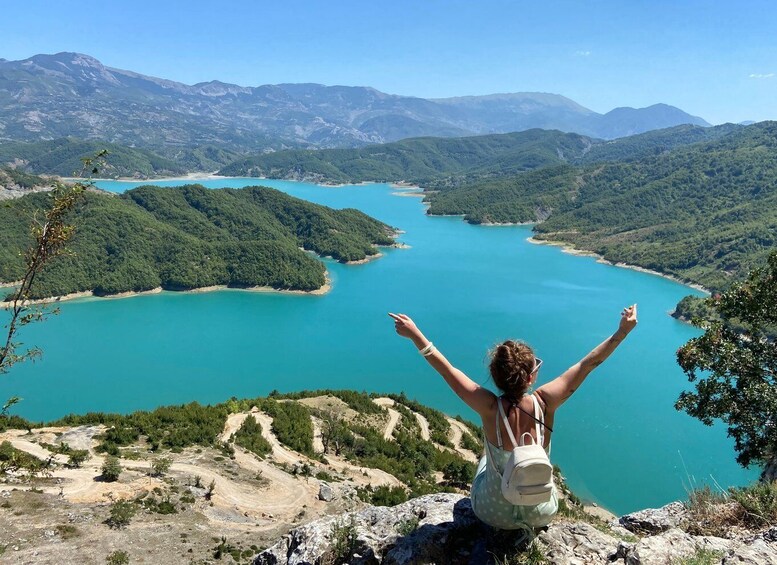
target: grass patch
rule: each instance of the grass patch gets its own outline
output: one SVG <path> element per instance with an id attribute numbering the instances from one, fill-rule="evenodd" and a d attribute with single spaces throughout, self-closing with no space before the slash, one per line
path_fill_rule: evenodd
<path id="1" fill-rule="evenodd" d="M 757 531 L 777 523 L 777 482 L 768 483 L 758 482 L 745 487 L 733 487 L 725 491 L 714 491 L 707 486 L 690 492 L 686 504 L 687 514 L 682 526 L 684 530 L 695 535 L 712 535 L 720 537 L 727 537 L 741 530 Z"/>
<path id="2" fill-rule="evenodd" d="M 81 532 L 74 526 L 70 524 L 62 524 L 57 526 L 55 528 L 61 539 L 66 540 L 74 538 L 80 536 Z"/>
<path id="3" fill-rule="evenodd" d="M 718 565 L 725 552 L 706 549 L 699 549 L 692 555 L 673 562 L 672 565 Z"/>

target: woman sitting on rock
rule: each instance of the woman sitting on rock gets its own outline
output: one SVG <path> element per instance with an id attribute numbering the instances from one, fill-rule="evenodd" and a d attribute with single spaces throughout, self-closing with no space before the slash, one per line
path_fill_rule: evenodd
<path id="1" fill-rule="evenodd" d="M 554 379 L 529 394 L 529 390 L 535 382 L 542 362 L 525 343 L 509 340 L 498 345 L 491 354 L 490 373 L 502 395 L 498 396 L 476 383 L 449 362 L 423 334 L 409 317 L 403 314 L 389 314 L 394 320 L 397 334 L 412 340 L 419 351 L 459 397 L 481 417 L 485 438 L 485 454 L 481 459 L 472 484 L 471 499 L 474 512 L 483 522 L 500 529 L 536 528 L 547 525 L 558 509 L 557 493 L 551 479 L 538 485 L 521 486 L 523 495 L 510 490 L 526 476 L 536 472 L 535 460 L 545 459 L 544 466 L 549 468 L 549 463 L 538 447 L 527 449 L 536 457 L 528 459 L 520 454 L 524 446 L 540 445 L 549 454 L 555 412 L 579 387 L 588 375 L 609 356 L 637 324 L 637 304 L 623 309 L 618 330 L 581 360 Z M 514 479 L 512 487 L 504 485 L 503 476 Z"/>

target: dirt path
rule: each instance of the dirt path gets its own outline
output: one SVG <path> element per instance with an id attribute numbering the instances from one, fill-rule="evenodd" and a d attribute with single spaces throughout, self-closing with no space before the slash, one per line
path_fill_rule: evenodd
<path id="1" fill-rule="evenodd" d="M 413 415 L 414 415 L 420 427 L 421 433 L 421 438 L 424 440 L 430 440 L 429 424 L 427 419 L 421 414 L 417 412 L 413 411 Z"/>
<path id="2" fill-rule="evenodd" d="M 321 421 L 317 418 L 311 415 L 311 420 L 313 428 L 313 451 L 316 453 L 324 453 L 323 436 L 321 426 Z"/>
<path id="3" fill-rule="evenodd" d="M 283 446 L 272 432 L 272 417 L 265 413 L 261 412 L 256 412 L 252 414 L 262 428 L 262 435 L 270 444 L 272 448 L 272 455 L 274 459 L 280 463 L 284 463 L 295 465 L 311 462 L 308 458 L 298 453 L 294 452 Z"/>
<path id="4" fill-rule="evenodd" d="M 394 430 L 400 418 L 400 414 L 391 407 L 395 404 L 395 400 L 385 397 L 372 399 L 374 403 L 387 409 L 389 413 L 389 419 L 383 434 L 384 439 L 394 441 L 393 434 Z"/>
<path id="5" fill-rule="evenodd" d="M 241 448 L 235 447 L 235 464 L 268 480 L 267 486 L 263 488 L 252 484 L 234 480 L 206 465 L 186 461 L 173 463 L 168 474 L 178 479 L 183 484 L 188 484 L 193 477 L 199 476 L 203 485 L 214 483 L 215 488 L 211 501 L 220 512 L 205 512 L 211 521 L 232 523 L 235 513 L 254 520 L 260 529 L 276 529 L 278 520 L 290 523 L 304 505 L 313 511 L 324 504 L 318 501 L 318 481 L 294 477 L 266 461 L 261 461 Z M 61 495 L 72 503 L 102 503 L 112 500 L 132 498 L 144 491 L 167 487 L 162 479 L 147 476 L 152 461 L 121 460 L 122 474 L 120 481 L 111 483 L 95 480 L 100 474 L 104 460 L 102 456 L 93 455 L 80 469 L 60 467 L 50 474 L 56 483 L 36 487 L 50 494 Z M 6 434 L 0 434 L 0 441 L 8 439 L 14 447 L 45 460 L 52 454 L 38 444 Z M 241 425 L 247 414 L 233 414 L 227 420 L 222 438 L 228 438 Z M 0 485 L 0 491 L 17 488 L 25 491 L 34 485 Z M 280 449 L 279 454 L 289 460 L 289 454 Z"/>
<path id="6" fill-rule="evenodd" d="M 248 415 L 247 413 L 235 413 L 229 415 L 226 420 L 223 432 L 220 435 L 218 439 L 221 442 L 228 442 L 229 440 L 242 425 Z"/>
<path id="7" fill-rule="evenodd" d="M 355 484 L 359 486 L 365 486 L 369 485 L 376 486 L 401 486 L 404 484 L 391 474 L 378 469 L 363 467 L 349 463 L 331 452 L 325 455 L 328 467 L 336 472 L 347 476 Z M 323 453 L 324 449 L 321 432 L 320 421 L 318 418 L 311 416 L 314 432 L 313 450 L 317 453 Z"/>
<path id="8" fill-rule="evenodd" d="M 476 463 L 478 462 L 479 454 L 476 454 L 469 450 L 463 448 L 461 444 L 462 436 L 465 433 L 471 433 L 466 426 L 460 422 L 452 418 L 446 417 L 446 418 L 450 425 L 450 439 L 456 450 L 462 457 L 469 461 Z"/>

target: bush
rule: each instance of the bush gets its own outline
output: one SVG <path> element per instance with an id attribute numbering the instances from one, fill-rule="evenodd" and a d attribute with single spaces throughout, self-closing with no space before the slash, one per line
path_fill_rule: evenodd
<path id="1" fill-rule="evenodd" d="M 132 502 L 126 501 L 118 501 L 113 503 L 110 510 L 110 515 L 106 523 L 112 528 L 117 529 L 122 529 L 129 525 L 136 512 L 136 506 Z"/>
<path id="2" fill-rule="evenodd" d="M 68 450 L 68 461 L 67 465 L 72 468 L 79 468 L 84 462 L 90 458 L 89 450 Z"/>
<path id="3" fill-rule="evenodd" d="M 114 482 L 118 480 L 122 470 L 121 465 L 117 457 L 110 455 L 106 457 L 101 469 L 101 479 L 107 482 Z"/>
<path id="4" fill-rule="evenodd" d="M 379 506 L 394 506 L 407 501 L 408 497 L 404 488 L 397 486 L 389 487 L 384 485 L 376 488 L 372 496 L 372 504 Z"/>
<path id="5" fill-rule="evenodd" d="M 105 560 L 108 565 L 129 565 L 129 554 L 125 551 L 114 551 L 113 553 L 109 553 Z"/>
<path id="6" fill-rule="evenodd" d="M 334 564 L 347 563 L 356 550 L 357 546 L 357 536 L 358 534 L 354 517 L 352 515 L 348 523 L 335 521 L 332 526 L 329 536 L 331 543 L 330 549 L 323 560 L 324 563 L 330 563 Z"/>
<path id="7" fill-rule="evenodd" d="M 161 457 L 154 460 L 151 465 L 151 476 L 162 476 L 166 474 L 170 469 L 172 464 L 172 459 L 168 457 Z"/>
<path id="8" fill-rule="evenodd" d="M 113 552 L 106 557 L 106 561 L 107 565 L 128 565 L 130 562 L 129 558 L 129 554 L 125 551 L 118 550 Z"/>

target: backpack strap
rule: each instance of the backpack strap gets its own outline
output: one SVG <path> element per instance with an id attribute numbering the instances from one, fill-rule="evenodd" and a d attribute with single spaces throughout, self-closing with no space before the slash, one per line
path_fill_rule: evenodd
<path id="1" fill-rule="evenodd" d="M 544 430 L 545 426 L 544 421 L 544 413 L 540 408 L 539 403 L 535 395 L 531 393 L 531 397 L 534 405 L 535 423 L 535 430 L 537 441 L 539 445 L 544 447 Z"/>
<path id="2" fill-rule="evenodd" d="M 498 404 L 499 415 L 503 421 L 509 437 L 512 443 L 514 448 L 519 446 L 513 433 L 509 422 L 506 416 L 502 405 L 501 398 L 497 398 Z M 499 443 L 499 447 L 502 447 L 498 418 L 497 419 L 497 435 Z"/>

